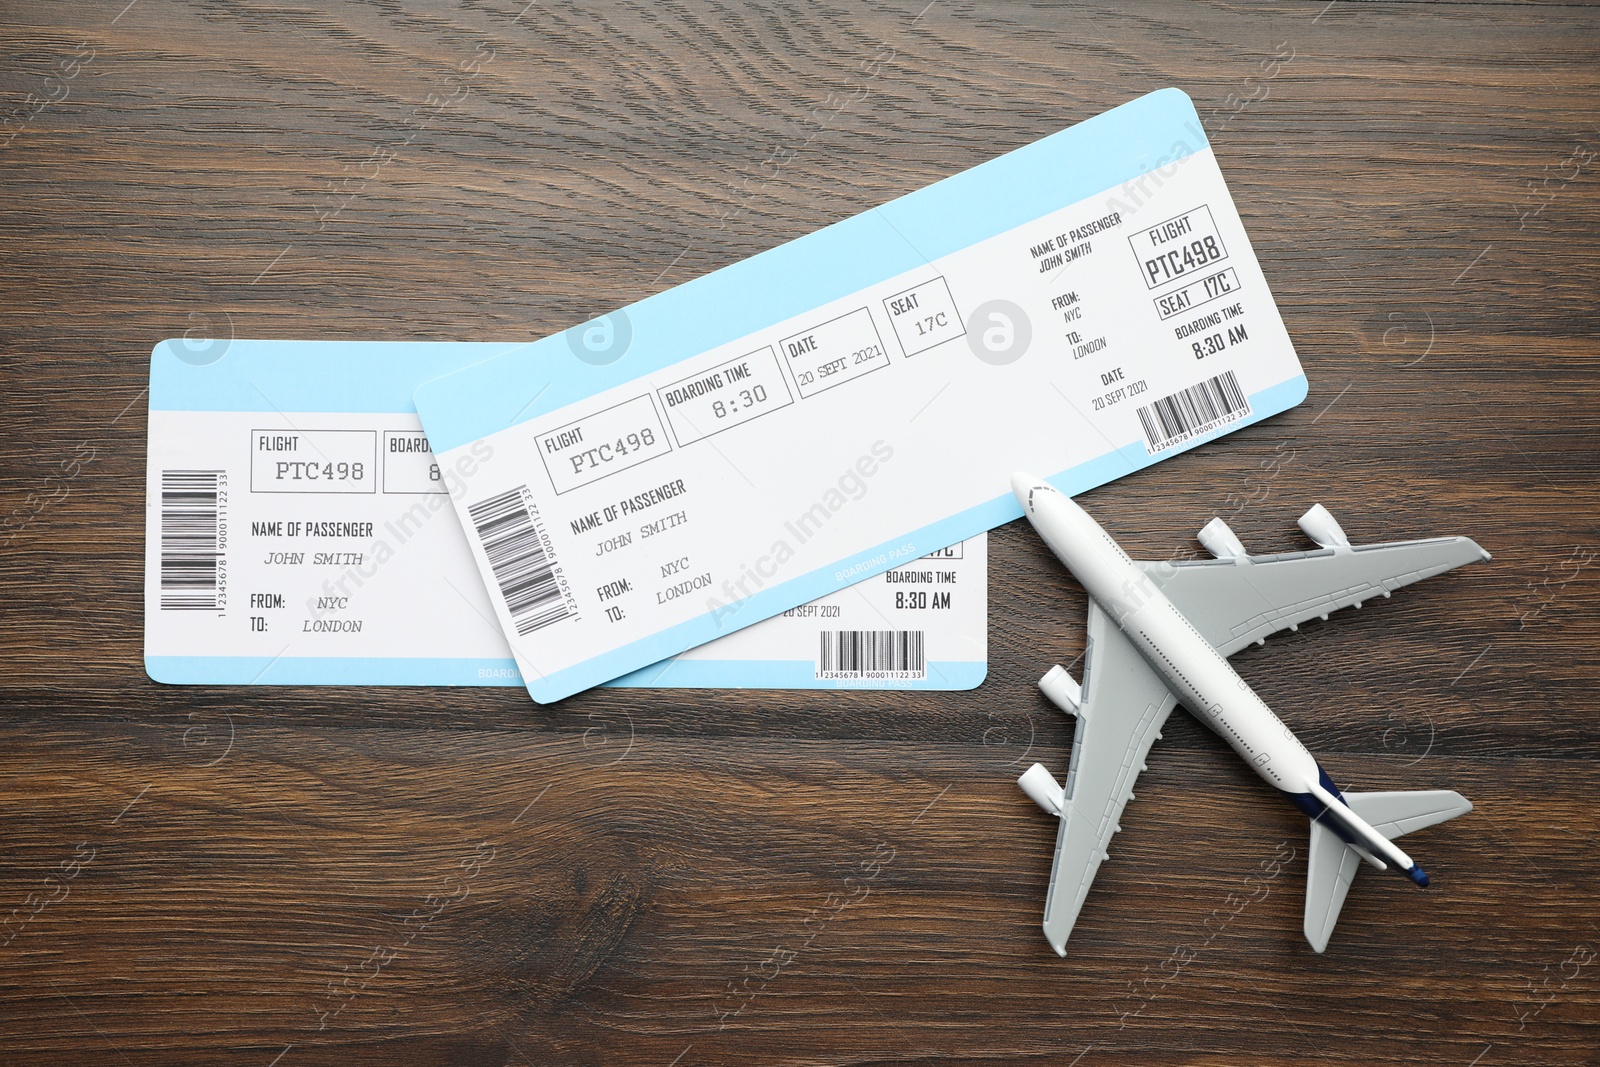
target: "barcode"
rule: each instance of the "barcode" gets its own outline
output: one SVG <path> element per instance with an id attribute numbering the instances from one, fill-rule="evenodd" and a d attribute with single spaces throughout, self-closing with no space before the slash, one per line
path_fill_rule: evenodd
<path id="1" fill-rule="evenodd" d="M 818 678 L 909 678 L 926 676 L 924 631 L 868 630 L 821 631 L 817 671 Z"/>
<path id="2" fill-rule="evenodd" d="M 576 614 L 565 595 L 562 578 L 534 512 L 524 498 L 525 485 L 470 506 L 469 514 L 519 635 L 526 635 Z"/>
<path id="3" fill-rule="evenodd" d="M 218 610 L 222 555 L 219 535 L 221 518 L 219 490 L 223 471 L 164 470 L 161 477 L 160 604 L 162 610 Z"/>
<path id="4" fill-rule="evenodd" d="M 1187 440 L 1217 426 L 1248 414 L 1250 410 L 1248 402 L 1238 384 L 1234 372 L 1228 371 L 1139 408 L 1137 412 L 1147 438 L 1149 452 L 1155 453 L 1183 440 Z"/>

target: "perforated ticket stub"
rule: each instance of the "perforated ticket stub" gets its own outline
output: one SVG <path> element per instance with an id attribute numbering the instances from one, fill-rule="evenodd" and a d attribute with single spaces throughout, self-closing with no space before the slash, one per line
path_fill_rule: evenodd
<path id="1" fill-rule="evenodd" d="M 152 356 L 147 495 L 146 578 L 146 669 L 162 682 L 227 684 L 524 685 L 449 499 L 494 448 L 487 444 L 443 464 L 435 458 L 409 400 L 421 380 L 512 348 L 508 345 L 173 340 L 157 346 Z M 986 671 L 986 538 L 978 536 L 728 636 L 607 683 L 628 686 L 959 689 L 978 685 Z M 644 510 L 636 523 L 614 526 L 609 539 L 617 547 L 660 520 Z M 562 362 L 587 370 L 568 352 Z"/>
<path id="2" fill-rule="evenodd" d="M 791 608 L 1021 515 L 1008 485 L 1013 470 L 1043 473 L 1074 494 L 1299 403 L 1307 383 L 1193 108 L 1181 91 L 1165 89 L 890 203 L 577 328 L 421 385 L 415 404 L 443 463 L 490 449 L 453 499 L 498 618 L 535 700 L 554 700 Z M 551 360 L 568 351 L 591 364 L 586 373 L 551 375 Z"/>

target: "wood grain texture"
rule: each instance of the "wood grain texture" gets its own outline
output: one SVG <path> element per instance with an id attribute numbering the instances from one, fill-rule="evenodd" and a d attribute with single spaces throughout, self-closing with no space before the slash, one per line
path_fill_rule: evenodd
<path id="1" fill-rule="evenodd" d="M 98 0 L 0 9 L 0 285 L 0 516 L 0 916 L 0 1058 L 7 1064 L 1083 1064 L 1595 1064 L 1600 1035 L 1596 525 L 1599 20 L 1591 7 L 1527 4 L 936 4 L 443 1 Z M 1304 406 L 1093 494 L 1094 510 L 1136 556 L 1194 550 L 1191 532 L 1220 512 L 1256 550 L 1298 545 L 1292 517 L 1319 499 L 1360 539 L 1470 533 L 1496 558 L 1239 656 L 1239 670 L 1352 788 L 1453 787 L 1477 810 L 1415 841 L 1437 884 L 1425 895 L 1372 875 L 1358 881 L 1327 955 L 1317 958 L 1299 937 L 1305 824 L 1188 716 L 1173 717 L 1062 961 L 1037 930 L 1054 831 L 1011 784 L 1027 761 L 1064 765 L 1070 727 L 1032 689 L 1043 668 L 1081 653 L 1084 598 L 1031 534 L 1013 524 L 992 536 L 990 680 L 969 694 L 593 692 L 542 708 L 515 691 L 167 688 L 143 676 L 140 615 L 146 358 L 169 335 L 496 340 L 541 336 L 823 226 L 1167 84 L 1194 97 L 1313 385 Z"/>

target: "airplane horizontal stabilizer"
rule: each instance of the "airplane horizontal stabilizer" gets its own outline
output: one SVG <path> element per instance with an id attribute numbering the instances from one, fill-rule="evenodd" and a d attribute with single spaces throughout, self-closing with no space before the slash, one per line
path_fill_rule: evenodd
<path id="1" fill-rule="evenodd" d="M 1304 919 L 1304 933 L 1315 952 L 1325 950 L 1362 857 L 1320 821 L 1312 821 Z M 1391 840 L 1413 831 L 1445 821 L 1472 810 L 1472 803 L 1456 792 L 1446 790 L 1361 793 L 1344 792 L 1344 799 L 1355 813 Z"/>

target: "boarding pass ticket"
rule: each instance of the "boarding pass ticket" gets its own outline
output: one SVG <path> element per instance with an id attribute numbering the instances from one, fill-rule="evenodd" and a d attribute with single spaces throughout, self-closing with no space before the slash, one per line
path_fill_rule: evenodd
<path id="1" fill-rule="evenodd" d="M 146 668 L 158 682 L 222 684 L 523 685 L 449 499 L 493 447 L 485 443 L 444 464 L 434 458 L 409 398 L 419 382 L 515 347 L 478 344 L 308 342 L 176 339 L 158 344 L 152 354 L 147 481 Z M 616 686 L 970 689 L 986 672 L 986 539 L 981 534 L 723 638 L 614 679 Z M 641 513 L 636 521 L 616 525 L 640 537 L 657 516 Z M 568 353 L 561 364 L 588 370 Z"/>
<path id="2" fill-rule="evenodd" d="M 1299 403 L 1307 382 L 1189 98 L 1171 89 L 1159 91 L 890 203 L 570 330 L 421 385 L 415 405 L 442 464 L 478 457 L 453 501 L 502 628 L 535 700 L 551 701 L 726 634 L 1019 516 L 1009 477 L 1018 469 L 1040 473 L 1074 494 Z M 584 363 L 585 374 L 554 370 L 563 356 Z"/>

